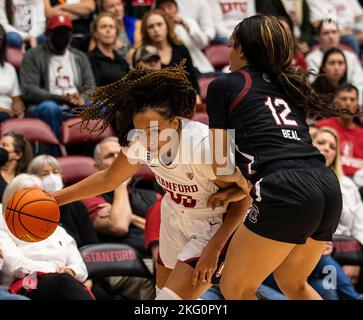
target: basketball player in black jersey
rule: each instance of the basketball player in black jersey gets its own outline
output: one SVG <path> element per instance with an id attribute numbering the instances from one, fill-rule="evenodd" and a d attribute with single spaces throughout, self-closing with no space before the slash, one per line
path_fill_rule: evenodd
<path id="1" fill-rule="evenodd" d="M 207 109 L 209 116 L 211 134 L 215 136 L 217 130 L 235 129 L 236 157 L 237 168 L 232 179 L 246 190 L 246 181 L 250 182 L 253 186 L 251 193 L 254 201 L 244 221 L 237 230 L 229 247 L 220 285 L 222 292 L 226 299 L 256 299 L 255 291 L 272 272 L 280 288 L 289 299 L 321 299 L 318 293 L 305 281 L 320 259 L 326 241 L 330 241 L 339 221 L 342 207 L 342 198 L 338 181 L 334 173 L 325 166 L 325 159 L 312 145 L 306 121 L 306 115 L 333 116 L 339 112 L 327 103 L 329 99 L 314 92 L 304 72 L 290 67 L 294 54 L 293 39 L 280 22 L 274 17 L 258 15 L 248 18 L 236 26 L 231 38 L 230 68 L 232 72 L 213 81 L 209 86 L 207 98 Z M 223 179 L 223 174 L 217 172 L 223 166 L 215 164 L 214 168 L 218 178 Z"/>

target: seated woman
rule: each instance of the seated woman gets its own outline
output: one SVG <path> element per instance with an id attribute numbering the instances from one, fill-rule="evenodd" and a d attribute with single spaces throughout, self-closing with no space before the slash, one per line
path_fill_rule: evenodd
<path id="1" fill-rule="evenodd" d="M 363 244 L 363 204 L 357 187 L 352 180 L 344 175 L 341 167 L 339 147 L 340 145 L 338 135 L 334 129 L 326 127 L 322 127 L 317 131 L 313 137 L 313 143 L 321 152 L 326 158 L 326 165 L 330 167 L 336 174 L 340 182 L 343 199 L 343 206 L 341 218 L 337 229 L 335 233 L 339 235 L 346 235 L 354 238 Z M 360 272 L 360 266 L 343 266 L 344 273 L 346 274 L 353 284 L 357 283 Z M 351 298 L 357 298 L 357 293 L 347 284 L 345 288 L 349 288 L 346 290 L 341 290 L 338 286 L 338 296 L 345 295 Z"/>
<path id="2" fill-rule="evenodd" d="M 10 293 L 6 288 L 0 286 L 0 300 L 28 300 L 29 298 L 19 295 Z M 0 277 L 1 275 L 1 270 L 3 266 L 4 262 L 4 256 L 3 252 L 0 247 Z"/>
<path id="3" fill-rule="evenodd" d="M 346 58 L 344 54 L 340 49 L 336 48 L 331 48 L 325 52 L 319 72 L 318 76 L 312 85 L 315 90 L 320 93 L 328 94 L 332 94 L 332 99 L 337 87 L 347 81 L 347 63 Z"/>
<path id="4" fill-rule="evenodd" d="M 83 283 L 87 278 L 88 273 L 84 262 L 77 248 L 75 241 L 62 227 L 58 226 L 53 234 L 45 240 L 32 243 L 25 242 L 18 239 L 13 236 L 8 229 L 2 214 L 0 216 L 0 240 L 5 257 L 4 264 L 2 271 L 2 284 L 8 286 L 10 292 L 22 294 L 33 300 L 93 300 L 92 296 L 86 289 Z M 17 192 L 25 188 L 34 187 L 42 188 L 42 182 L 38 177 L 26 174 L 21 174 L 11 181 L 4 192 L 3 203 L 7 203 L 10 198 Z M 21 284 L 25 277 L 30 284 L 29 289 L 24 289 Z"/>
<path id="5" fill-rule="evenodd" d="M 141 21 L 133 16 L 125 15 L 125 10 L 124 5 L 122 0 L 100 0 L 98 3 L 100 12 L 107 12 L 112 14 L 116 20 L 120 29 L 115 45 L 115 49 L 121 57 L 126 57 L 129 51 L 133 46 L 138 45 L 141 41 Z"/>
<path id="6" fill-rule="evenodd" d="M 16 49 L 29 48 L 29 47 L 33 48 L 45 41 L 44 30 L 45 32 L 45 22 L 46 20 L 44 8 L 44 0 L 27 0 L 23 1 L 15 0 L 0 1 L 0 22 L 4 27 L 7 33 L 7 45 Z"/>
<path id="7" fill-rule="evenodd" d="M 24 118 L 24 104 L 21 97 L 21 93 L 18 80 L 17 74 L 15 68 L 10 64 L 6 60 L 6 44 L 7 38 L 3 27 L 0 23 L 0 122 L 4 120 L 8 119 L 12 117 L 19 118 Z"/>
<path id="8" fill-rule="evenodd" d="M 142 45 L 150 45 L 154 46 L 158 49 L 162 64 L 162 69 L 171 66 L 175 66 L 185 59 L 186 65 L 186 71 L 188 72 L 190 80 L 194 89 L 199 93 L 199 86 L 197 81 L 195 69 L 194 68 L 192 59 L 188 50 L 176 37 L 173 25 L 164 12 L 155 9 L 150 11 L 145 14 L 142 20 Z"/>
<path id="9" fill-rule="evenodd" d="M 90 61 L 97 86 L 102 86 L 107 85 L 118 80 L 127 74 L 129 70 L 128 63 L 118 54 L 114 48 L 119 32 L 120 31 L 115 19 L 111 13 L 100 13 L 94 20 L 91 26 L 92 37 L 96 43 L 96 47 L 92 51 L 87 54 Z"/>
<path id="10" fill-rule="evenodd" d="M 12 132 L 7 132 L 1 137 L 0 142 L 0 148 L 5 149 L 8 155 L 8 161 L 0 167 L 0 199 L 2 198 L 4 190 L 9 182 L 18 174 L 26 172 L 26 169 L 33 157 L 32 147 L 28 141 L 23 135 Z"/>
<path id="11" fill-rule="evenodd" d="M 98 239 L 91 222 L 88 211 L 80 201 L 77 201 L 60 207 L 60 222 L 62 226 L 75 240 L 78 247 L 90 244 L 97 243 Z M 42 181 L 44 188 L 47 192 L 51 192 L 59 190 L 63 188 L 63 183 L 61 174 L 60 165 L 57 159 L 49 155 L 40 155 L 33 159 L 28 166 L 28 173 L 38 176 Z"/>

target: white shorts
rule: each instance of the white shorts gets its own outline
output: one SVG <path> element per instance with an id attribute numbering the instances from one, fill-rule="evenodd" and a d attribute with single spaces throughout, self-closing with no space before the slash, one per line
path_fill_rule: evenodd
<path id="1" fill-rule="evenodd" d="M 163 200 L 161 206 L 161 220 L 159 244 L 159 256 L 163 265 L 167 268 L 174 269 L 178 260 L 186 262 L 197 260 L 200 256 L 203 250 L 209 241 L 220 227 L 223 222 L 224 209 L 219 209 L 215 211 L 210 208 L 210 215 L 200 215 L 192 210 L 181 210 L 171 206 L 167 202 Z"/>

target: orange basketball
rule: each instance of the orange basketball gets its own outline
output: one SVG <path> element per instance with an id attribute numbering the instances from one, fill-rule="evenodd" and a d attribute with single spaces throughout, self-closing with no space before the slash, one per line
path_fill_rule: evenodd
<path id="1" fill-rule="evenodd" d="M 55 230 L 59 222 L 60 214 L 58 205 L 54 198 L 48 193 L 43 190 L 36 188 L 31 188 L 27 189 L 24 189 L 14 194 L 14 196 L 9 200 L 4 213 L 7 225 L 11 233 L 18 239 L 28 242 L 37 242 L 48 238 Z"/>

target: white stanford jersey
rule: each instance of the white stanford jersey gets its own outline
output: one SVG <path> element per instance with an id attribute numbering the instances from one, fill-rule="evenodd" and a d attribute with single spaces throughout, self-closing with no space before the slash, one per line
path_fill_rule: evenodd
<path id="1" fill-rule="evenodd" d="M 128 148 L 122 148 L 123 153 L 132 161 L 135 160 L 146 163 L 155 174 L 156 181 L 166 192 L 163 199 L 164 207 L 174 208 L 181 214 L 203 217 L 210 217 L 219 215 L 225 212 L 225 208 L 217 208 L 214 210 L 207 207 L 207 200 L 210 195 L 218 191 L 218 187 L 213 182 L 216 178 L 211 165 L 211 157 L 209 143 L 209 129 L 207 125 L 182 118 L 181 143 L 175 159 L 171 164 L 167 166 L 161 163 L 159 159 L 152 158 L 145 147 L 141 146 L 141 142 L 136 142 Z"/>

